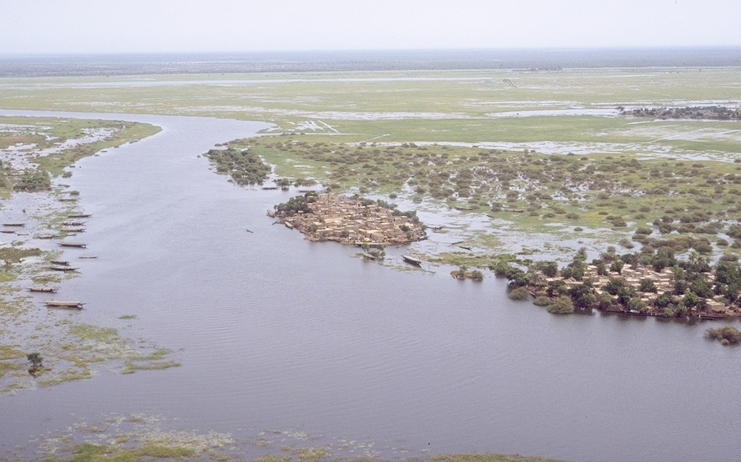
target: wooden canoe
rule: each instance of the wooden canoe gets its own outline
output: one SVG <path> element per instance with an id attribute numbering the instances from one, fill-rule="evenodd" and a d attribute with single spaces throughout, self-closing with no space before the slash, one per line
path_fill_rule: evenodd
<path id="1" fill-rule="evenodd" d="M 59 271 L 66 271 L 64 272 L 71 271 L 77 271 L 79 268 L 68 266 L 53 266 L 49 267 L 50 270 Z"/>
<path id="2" fill-rule="evenodd" d="M 89 214 L 70 214 L 66 217 L 70 219 L 83 218 L 89 218 L 93 215 Z"/>
<path id="3" fill-rule="evenodd" d="M 86 248 L 86 244 L 78 242 L 72 242 L 66 241 L 68 242 L 60 242 L 59 245 L 63 247 L 65 247 Z"/>
<path id="4" fill-rule="evenodd" d="M 47 307 L 62 308 L 67 308 L 82 309 L 84 303 L 80 301 L 76 301 L 54 300 L 47 300 L 46 303 Z"/>
<path id="5" fill-rule="evenodd" d="M 28 289 L 30 292 L 49 293 L 56 293 L 57 289 L 56 288 L 48 287 L 37 286 L 33 286 Z"/>
<path id="6" fill-rule="evenodd" d="M 415 258 L 408 255 L 402 255 L 403 260 L 408 263 L 418 266 L 420 266 L 422 262 L 421 260 Z"/>

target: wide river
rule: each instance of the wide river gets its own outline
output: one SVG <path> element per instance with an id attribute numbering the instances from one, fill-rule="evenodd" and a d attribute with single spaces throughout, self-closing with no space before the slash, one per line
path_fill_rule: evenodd
<path id="1" fill-rule="evenodd" d="M 82 277 L 66 282 L 64 288 L 88 303 L 81 313 L 62 314 L 83 322 L 117 325 L 121 315 L 137 315 L 132 322 L 141 336 L 176 350 L 183 367 L 120 376 L 101 369 L 94 379 L 0 397 L 0 440 L 4 447 L 28 442 L 29 437 L 62 428 L 82 418 L 93 419 L 113 413 L 141 413 L 177 419 L 180 427 L 232 433 L 236 439 L 253 437 L 263 430 L 291 430 L 322 436 L 325 442 L 352 440 L 373 443 L 373 451 L 390 458 L 403 458 L 402 447 L 415 452 L 511 452 L 587 461 L 650 461 L 738 460 L 741 455 L 741 351 L 702 338 L 708 323 L 690 324 L 596 314 L 592 316 L 554 316 L 530 304 L 508 300 L 504 282 L 491 276 L 479 284 L 421 271 L 402 271 L 353 258 L 358 249 L 330 243 L 311 243 L 283 226 L 274 226 L 264 211 L 291 196 L 288 192 L 241 189 L 212 172 L 201 154 L 217 143 L 250 136 L 266 124 L 216 119 L 119 114 L 76 114 L 0 111 L 7 114 L 134 120 L 160 125 L 164 131 L 150 138 L 81 161 L 68 183 L 81 193 L 81 207 L 93 215 L 84 238 L 97 260 L 80 260 Z M 392 249 L 392 259 L 404 249 Z"/>

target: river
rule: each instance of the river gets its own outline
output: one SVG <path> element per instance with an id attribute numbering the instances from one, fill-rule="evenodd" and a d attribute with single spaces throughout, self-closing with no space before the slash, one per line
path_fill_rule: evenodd
<path id="1" fill-rule="evenodd" d="M 112 413 L 144 413 L 176 419 L 181 427 L 226 432 L 245 439 L 264 430 L 293 430 L 321 436 L 324 441 L 356 440 L 372 444 L 372 452 L 394 459 L 410 453 L 475 452 L 518 453 L 587 461 L 662 460 L 737 460 L 741 447 L 741 374 L 739 350 L 703 339 L 707 323 L 691 324 L 597 314 L 590 316 L 554 316 L 533 305 L 507 299 L 504 282 L 489 275 L 481 285 L 423 271 L 402 271 L 354 258 L 357 249 L 330 243 L 310 243 L 297 232 L 273 224 L 264 211 L 290 197 L 290 192 L 241 189 L 212 172 L 201 154 L 217 143 L 250 136 L 267 124 L 217 119 L 120 114 L 79 114 L 0 110 L 3 115 L 59 116 L 143 121 L 164 127 L 158 135 L 79 161 L 73 177 L 64 181 L 81 193 L 81 207 L 92 216 L 85 235 L 89 253 L 100 256 L 97 260 L 80 260 L 82 277 L 66 282 L 64 288 L 88 303 L 82 313 L 58 313 L 82 322 L 115 325 L 121 315 L 136 315 L 132 322 L 141 336 L 175 349 L 182 367 L 117 376 L 102 368 L 94 379 L 0 397 L 0 441 L 5 448 L 85 418 L 92 419 Z M 390 258 L 397 258 L 403 249 L 389 249 Z"/>

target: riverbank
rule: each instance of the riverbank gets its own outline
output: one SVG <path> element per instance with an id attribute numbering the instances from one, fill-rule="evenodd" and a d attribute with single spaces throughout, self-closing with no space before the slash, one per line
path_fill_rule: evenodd
<path id="1" fill-rule="evenodd" d="M 1 303 L 0 316 L 0 393 L 13 393 L 25 388 L 44 387 L 92 377 L 94 364 L 116 363 L 118 372 L 131 373 L 143 369 L 159 369 L 177 366 L 178 362 L 168 359 L 171 352 L 144 340 L 144 349 L 136 345 L 138 341 L 121 334 L 117 328 L 78 321 L 73 310 L 55 310 L 45 305 L 51 298 L 75 300 L 75 294 L 67 288 L 69 281 L 79 277 L 97 256 L 81 249 L 64 250 L 61 246 L 84 238 L 85 224 L 92 219 L 79 208 L 80 192 L 70 191 L 63 181 L 73 175 L 73 164 L 85 157 L 156 134 L 160 129 L 151 125 L 130 122 L 82 120 L 57 118 L 0 117 L 0 158 L 3 168 L 1 175 L 3 241 L 0 245 L 0 257 L 3 261 L 0 282 Z M 28 355 L 33 353 L 39 364 L 29 368 Z M 32 177 L 44 181 L 29 181 Z"/>

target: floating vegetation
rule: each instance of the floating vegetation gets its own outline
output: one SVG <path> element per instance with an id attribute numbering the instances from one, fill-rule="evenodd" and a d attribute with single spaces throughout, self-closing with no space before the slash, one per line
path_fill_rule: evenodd
<path id="1" fill-rule="evenodd" d="M 26 460 L 31 453 L 36 460 L 41 456 L 45 462 L 80 462 L 127 461 L 161 459 L 229 461 L 227 460 L 250 460 L 264 462 L 316 462 L 325 461 L 348 462 L 369 462 L 396 459 L 400 452 L 405 459 L 426 462 L 558 462 L 554 459 L 498 454 L 452 454 L 430 455 L 423 451 L 412 454 L 408 448 L 386 448 L 387 453 L 378 450 L 373 443 L 339 438 L 329 439 L 319 435 L 310 435 L 302 431 L 280 430 L 267 430 L 249 438 L 236 438 L 231 434 L 211 431 L 203 432 L 172 428 L 174 422 L 161 417 L 138 414 L 126 415 L 115 414 L 101 417 L 91 422 L 79 421 L 61 430 L 50 432 L 33 439 L 30 447 L 7 449 L 0 456 L 5 460 Z"/>

